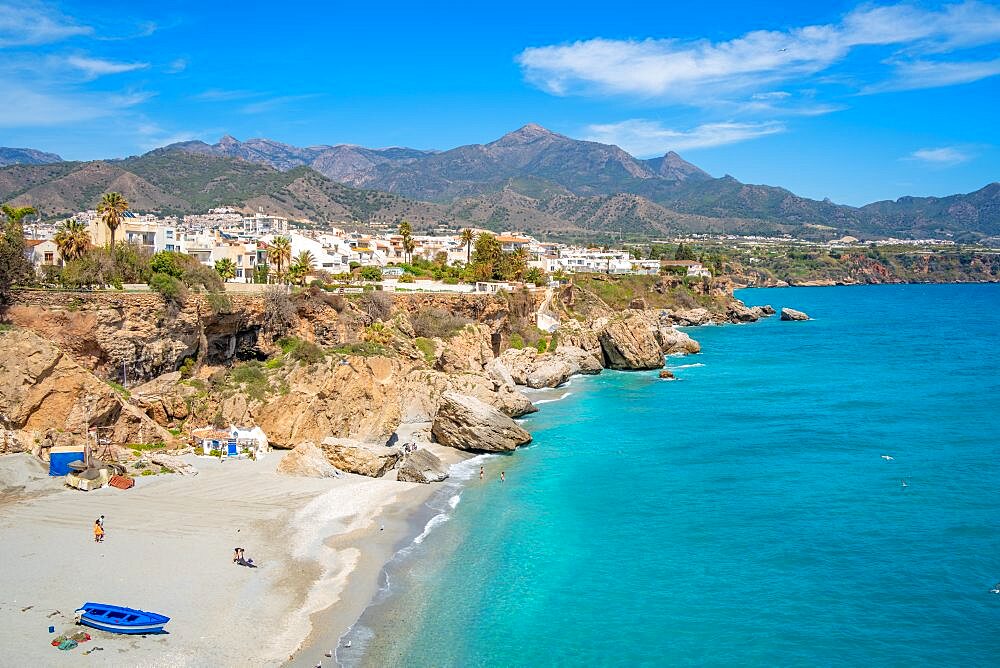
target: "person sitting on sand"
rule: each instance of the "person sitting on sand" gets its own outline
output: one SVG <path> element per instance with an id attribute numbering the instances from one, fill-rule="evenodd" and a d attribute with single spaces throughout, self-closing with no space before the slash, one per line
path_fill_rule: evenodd
<path id="1" fill-rule="evenodd" d="M 100 520 L 95 520 L 94 527 L 94 538 L 95 542 L 103 542 L 104 536 L 104 530 Z"/>

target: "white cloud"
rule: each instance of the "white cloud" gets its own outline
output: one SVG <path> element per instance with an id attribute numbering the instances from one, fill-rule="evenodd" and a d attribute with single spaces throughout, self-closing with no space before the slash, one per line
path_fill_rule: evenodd
<path id="1" fill-rule="evenodd" d="M 941 87 L 969 83 L 1000 74 L 1000 59 L 986 61 L 950 62 L 922 61 L 901 62 L 896 65 L 894 77 L 888 81 L 865 87 L 861 92 L 865 94 L 892 91 L 911 90 Z"/>
<path id="2" fill-rule="evenodd" d="M 83 56 L 71 56 L 66 59 L 66 63 L 72 67 L 81 71 L 89 78 L 96 78 L 102 76 L 132 71 L 147 68 L 150 64 L 139 62 L 116 62 L 108 60 Z"/>
<path id="3" fill-rule="evenodd" d="M 12 47 L 36 45 L 60 41 L 77 35 L 89 35 L 94 32 L 92 27 L 77 24 L 73 20 L 46 6 L 30 2 L 0 3 L 0 47 Z"/>
<path id="4" fill-rule="evenodd" d="M 253 91 L 243 90 L 209 89 L 193 96 L 196 99 L 208 101 L 229 101 L 245 99 L 256 97 L 262 94 Z"/>
<path id="5" fill-rule="evenodd" d="M 614 40 L 597 38 L 568 44 L 526 48 L 517 58 L 528 81 L 553 94 L 616 94 L 702 104 L 721 98 L 756 92 L 774 83 L 799 81 L 825 70 L 846 58 L 857 47 L 889 46 L 927 54 L 1000 42 L 1000 8 L 972 1 L 933 10 L 926 10 L 907 4 L 880 7 L 864 6 L 851 12 L 839 23 L 798 27 L 783 31 L 757 30 L 725 42 L 668 39 Z M 948 85 L 944 77 L 939 85 Z"/>
<path id="6" fill-rule="evenodd" d="M 182 72 L 187 68 L 188 64 L 187 59 L 183 58 L 177 58 L 167 65 L 166 72 L 170 74 L 176 74 Z"/>
<path id="7" fill-rule="evenodd" d="M 296 95 L 280 96 L 244 105 L 240 110 L 242 113 L 251 114 L 264 113 L 286 105 L 293 102 L 317 97 L 317 94 L 307 94 L 303 95 Z"/>
<path id="8" fill-rule="evenodd" d="M 47 91 L 0 80 L 0 86 L 8 96 L 19 101 L 16 105 L 0 105 L 0 127 L 46 127 L 67 125 L 95 119 L 114 116 L 148 99 L 152 95 L 147 93 L 130 93 L 110 95 L 93 93 L 77 93 L 57 91 Z"/>
<path id="9" fill-rule="evenodd" d="M 632 119 L 617 123 L 591 125 L 586 128 L 587 140 L 616 145 L 637 156 L 648 156 L 661 155 L 670 150 L 677 151 L 713 147 L 740 142 L 784 132 L 786 127 L 779 122 L 745 123 L 728 122 L 703 124 L 690 130 L 678 130 L 667 128 L 657 121 L 642 119 Z"/>
<path id="10" fill-rule="evenodd" d="M 913 152 L 909 157 L 916 160 L 929 164 L 939 166 L 953 166 L 970 160 L 972 156 L 966 152 L 956 147 L 941 147 L 937 148 L 924 148 Z"/>

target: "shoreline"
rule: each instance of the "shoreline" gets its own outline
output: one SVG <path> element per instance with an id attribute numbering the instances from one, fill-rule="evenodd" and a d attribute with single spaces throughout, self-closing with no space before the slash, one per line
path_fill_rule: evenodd
<path id="1" fill-rule="evenodd" d="M 283 451 L 254 462 L 243 460 L 220 463 L 210 458 L 189 457 L 200 473 L 192 478 L 175 475 L 140 478 L 133 490 L 99 489 L 85 494 L 65 488 L 28 454 L 0 456 L 0 480 L 18 492 L 4 500 L 0 531 L 0 562 L 18 565 L 0 576 L 0 584 L 7 595 L 0 607 L 0 643 L 9 648 L 6 658 L 14 665 L 65 665 L 83 660 L 82 653 L 99 646 L 102 662 L 157 666 L 206 665 L 278 666 L 303 653 L 325 610 L 336 609 L 341 616 L 362 612 L 372 595 L 365 583 L 382 553 L 402 539 L 398 518 L 407 516 L 435 491 L 428 486 L 345 474 L 331 480 L 283 476 L 274 471 Z M 86 629 L 94 639 L 71 651 L 59 652 L 48 642 L 58 634 L 83 629 L 73 623 L 72 611 L 85 601 L 105 602 L 160 612 L 170 617 L 166 634 L 155 636 L 122 636 Z M 240 568 L 231 561 L 233 546 L 243 546 L 258 568 Z M 91 529 L 95 516 L 106 516 L 107 537 L 104 543 L 94 543 Z"/>

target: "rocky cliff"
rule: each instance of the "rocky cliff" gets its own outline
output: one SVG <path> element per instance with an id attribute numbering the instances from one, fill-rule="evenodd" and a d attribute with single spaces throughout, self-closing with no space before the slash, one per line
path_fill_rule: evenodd
<path id="1" fill-rule="evenodd" d="M 173 442 L 173 436 L 144 413 L 126 401 L 118 391 L 75 362 L 71 357 L 47 340 L 31 332 L 18 329 L 0 330 L 0 426 L 8 435 L 9 448 L 35 451 L 55 445 L 82 444 L 88 429 L 92 427 L 107 427 L 113 443 L 121 445 L 133 443 Z"/>

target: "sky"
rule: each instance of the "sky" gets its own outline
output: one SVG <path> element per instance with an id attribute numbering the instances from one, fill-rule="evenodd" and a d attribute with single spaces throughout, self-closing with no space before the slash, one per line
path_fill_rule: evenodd
<path id="1" fill-rule="evenodd" d="M 444 3 L 244 2 L 226 7 L 204 2 L 0 2 L 0 146 L 30 147 L 78 160 L 131 156 L 178 140 L 264 137 L 299 146 L 344 143 L 438 149 L 489 141 L 530 122 L 572 137 L 616 144 L 641 158 L 673 150 L 715 176 L 729 174 L 745 182 L 784 186 L 798 195 L 856 205 L 883 199 L 969 192 L 1000 179 L 1000 4 L 993 2 L 917 3 L 797 2 L 566 2 Z"/>

